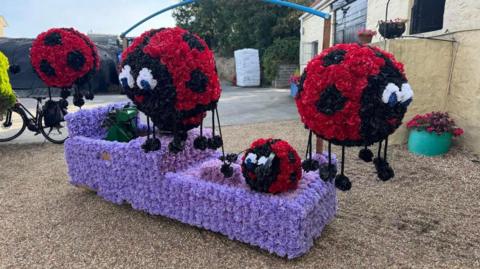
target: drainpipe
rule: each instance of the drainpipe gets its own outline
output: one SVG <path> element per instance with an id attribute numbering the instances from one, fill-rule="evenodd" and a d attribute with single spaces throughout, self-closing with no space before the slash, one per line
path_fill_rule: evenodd
<path id="1" fill-rule="evenodd" d="M 386 8 L 385 13 L 385 22 L 387 22 L 388 17 L 388 13 L 389 5 L 391 0 L 387 0 Z M 384 49 L 387 50 L 387 40 L 385 37 L 384 44 Z"/>

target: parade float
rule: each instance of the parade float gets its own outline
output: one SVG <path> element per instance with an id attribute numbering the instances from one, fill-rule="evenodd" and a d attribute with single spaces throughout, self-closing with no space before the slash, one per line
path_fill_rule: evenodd
<path id="1" fill-rule="evenodd" d="M 323 52 L 309 63 L 299 83 L 298 93 L 295 99 L 302 120 L 310 132 L 306 155 L 303 163 L 296 150 L 285 141 L 273 138 L 257 139 L 240 155 L 225 152 L 217 104 L 221 94 L 213 53 L 204 41 L 195 34 L 180 28 L 162 28 L 148 31 L 136 38 L 121 56 L 119 79 L 129 100 L 122 103 L 75 112 L 66 116 L 70 137 L 65 142 L 65 155 L 71 184 L 93 191 L 106 200 L 116 204 L 129 204 L 135 209 L 154 215 L 160 215 L 225 235 L 231 239 L 247 243 L 289 259 L 298 257 L 308 252 L 327 224 L 334 218 L 337 208 L 336 188 L 349 190 L 352 182 L 344 175 L 345 146 L 363 146 L 359 156 L 366 161 L 374 161 L 380 179 L 387 180 L 393 177 L 393 171 L 386 160 L 387 138 L 400 124 L 413 95 L 403 71 L 403 67 L 392 55 L 377 48 L 358 44 L 338 45 Z M 328 152 L 313 153 L 312 140 L 313 134 L 328 141 Z M 331 150 L 332 144 L 342 146 L 341 170 L 337 176 L 337 161 Z M 373 154 L 367 147 L 380 141 L 378 157 L 373 160 Z M 203 123 L 209 111 L 213 128 L 204 128 Z M 142 112 L 147 120 L 142 121 L 136 110 Z M 195 2 L 190 0 L 181 2 L 175 6 Z M 380 155 L 384 139 L 384 156 Z M 285 1 L 264 1 L 272 2 L 289 3 Z"/>

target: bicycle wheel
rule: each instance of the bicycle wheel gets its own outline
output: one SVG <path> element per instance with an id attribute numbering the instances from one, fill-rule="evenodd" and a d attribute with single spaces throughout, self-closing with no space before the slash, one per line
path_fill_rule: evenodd
<path id="1" fill-rule="evenodd" d="M 38 120 L 38 124 L 39 130 L 46 139 L 51 142 L 55 144 L 63 144 L 64 142 L 68 137 L 68 131 L 66 125 L 66 121 L 64 121 L 58 124 L 58 126 L 54 127 L 45 127 L 44 124 L 44 115 L 40 113 Z"/>
<path id="2" fill-rule="evenodd" d="M 10 141 L 16 138 L 21 135 L 24 131 L 26 127 L 26 123 L 24 119 L 17 109 L 13 108 L 14 109 L 8 109 L 6 115 L 3 115 L 3 119 L 0 120 L 0 142 L 5 142 Z"/>

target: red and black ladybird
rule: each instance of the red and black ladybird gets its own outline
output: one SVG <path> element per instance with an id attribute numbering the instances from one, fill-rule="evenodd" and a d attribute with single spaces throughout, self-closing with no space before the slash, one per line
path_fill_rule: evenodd
<path id="1" fill-rule="evenodd" d="M 140 111 L 144 112 L 153 122 L 154 135 L 156 129 L 173 133 L 174 138 L 168 149 L 173 152 L 178 152 L 183 149 L 188 130 L 200 126 L 208 110 L 215 110 L 221 93 L 220 83 L 216 72 L 214 56 L 204 40 L 189 31 L 177 27 L 150 30 L 137 37 L 129 47 L 122 54 L 121 65 L 122 69 L 119 75 L 120 82 L 129 98 L 133 101 Z M 201 149 L 210 148 L 217 148 L 221 146 L 221 139 L 215 135 L 210 140 L 203 136 L 195 141 L 196 147 Z M 153 147 L 146 144 L 144 148 L 146 151 L 159 149 L 158 139 L 153 140 L 147 140 Z"/>
<path id="2" fill-rule="evenodd" d="M 332 144 L 343 146 L 342 154 L 345 146 L 364 146 L 360 153 L 360 157 L 366 161 L 371 161 L 373 157 L 372 152 L 366 148 L 374 143 L 380 142 L 378 156 L 374 161 L 380 179 L 387 180 L 394 176 L 393 171 L 386 160 L 386 154 L 388 138 L 401 124 L 402 120 L 413 97 L 413 93 L 405 75 L 403 65 L 396 60 L 393 55 L 376 47 L 358 44 L 340 44 L 325 50 L 309 62 L 301 78 L 296 102 L 299 113 L 303 122 L 313 133 L 329 142 L 329 151 Z M 343 174 L 343 161 L 341 175 L 337 176 L 335 183 L 341 189 L 349 189 L 351 185 L 350 181 Z M 320 167 L 320 172 L 333 177 L 333 167 Z M 380 157 L 382 141 L 385 141 L 385 148 L 384 157 Z"/>
<path id="3" fill-rule="evenodd" d="M 247 183 L 253 190 L 270 193 L 278 193 L 287 191 L 296 188 L 302 176 L 301 160 L 296 150 L 285 141 L 278 139 L 258 139 L 252 143 L 250 147 L 245 153 L 242 159 L 242 172 Z"/>
<path id="4" fill-rule="evenodd" d="M 80 86 L 86 83 L 91 76 L 99 70 L 100 60 L 96 47 L 92 41 L 85 35 L 72 28 L 52 28 L 45 32 L 39 34 L 32 44 L 30 52 L 31 63 L 34 69 L 42 81 L 49 87 L 55 87 L 62 88 L 62 97 L 66 98 L 69 94 L 67 89 L 75 85 Z M 83 93 L 77 88 L 74 97 L 74 103 L 79 106 L 83 106 Z M 88 99 L 93 99 L 93 94 L 90 88 L 84 96 Z"/>

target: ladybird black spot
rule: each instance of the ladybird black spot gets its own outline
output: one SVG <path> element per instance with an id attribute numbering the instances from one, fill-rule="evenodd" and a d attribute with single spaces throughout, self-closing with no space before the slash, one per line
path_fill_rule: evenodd
<path id="1" fill-rule="evenodd" d="M 190 79 L 186 84 L 186 86 L 194 92 L 198 93 L 202 93 L 205 92 L 208 84 L 208 78 L 201 70 L 197 69 L 193 70 L 190 75 Z"/>
<path id="2" fill-rule="evenodd" d="M 298 87 L 297 96 L 299 96 L 303 90 L 305 79 L 306 81 L 307 76 L 307 72 L 305 70 L 304 73 L 301 75 L 300 80 L 298 84 Z"/>
<path id="3" fill-rule="evenodd" d="M 333 85 L 331 85 L 321 93 L 320 97 L 316 104 L 317 109 L 318 111 L 327 115 L 332 115 L 336 112 L 343 109 L 344 106 L 347 100 L 347 98 L 343 96 L 341 92 Z"/>
<path id="4" fill-rule="evenodd" d="M 288 158 L 290 163 L 295 163 L 295 154 L 291 151 L 289 151 L 288 154 Z"/>
<path id="5" fill-rule="evenodd" d="M 205 47 L 204 46 L 198 39 L 196 36 L 189 32 L 188 32 L 183 35 L 183 39 L 189 46 L 191 50 L 196 49 L 200 51 L 204 51 Z"/>
<path id="6" fill-rule="evenodd" d="M 60 33 L 56 32 L 53 32 L 45 37 L 44 41 L 44 45 L 49 46 L 61 45 L 62 43 L 61 37 Z"/>
<path id="7" fill-rule="evenodd" d="M 57 75 L 54 69 L 49 63 L 47 60 L 43 59 L 40 64 L 40 68 L 41 72 L 50 77 Z"/>
<path id="8" fill-rule="evenodd" d="M 291 182 L 295 182 L 297 178 L 297 176 L 296 172 L 292 172 L 290 175 L 290 180 Z"/>
<path id="9" fill-rule="evenodd" d="M 329 65 L 337 64 L 341 63 L 344 59 L 346 52 L 345 50 L 334 50 L 329 53 L 323 58 L 323 66 L 326 67 L 331 66 Z"/>
<path id="10" fill-rule="evenodd" d="M 77 71 L 81 70 L 84 65 L 86 60 L 85 57 L 80 51 L 76 50 L 68 53 L 67 58 L 67 62 L 68 66 Z"/>

